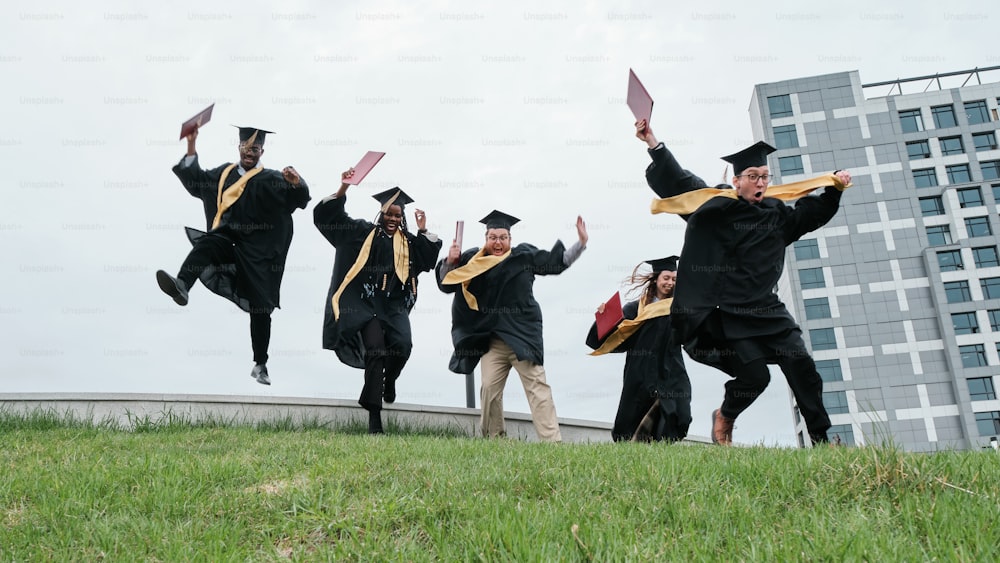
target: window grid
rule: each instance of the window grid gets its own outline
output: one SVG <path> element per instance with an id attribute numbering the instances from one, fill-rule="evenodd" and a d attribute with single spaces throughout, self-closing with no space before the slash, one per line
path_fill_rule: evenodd
<path id="1" fill-rule="evenodd" d="M 922 120 L 921 111 L 918 107 L 918 109 L 899 111 L 898 114 L 902 131 L 905 133 L 923 131 L 923 127 Z"/>
<path id="2" fill-rule="evenodd" d="M 962 140 L 960 136 L 956 136 L 952 137 L 945 137 L 939 139 L 940 146 L 942 153 L 944 156 L 956 154 L 960 154 L 964 152 L 964 148 Z"/>
<path id="3" fill-rule="evenodd" d="M 985 348 L 983 344 L 974 344 L 970 345 L 959 346 L 959 351 L 961 358 L 963 368 L 971 368 L 988 366 L 985 352 Z"/>
<path id="4" fill-rule="evenodd" d="M 977 101 L 965 102 L 964 107 L 968 123 L 971 125 L 976 124 L 989 122 L 990 120 L 987 105 L 985 100 L 979 100 Z"/>
<path id="5" fill-rule="evenodd" d="M 985 299 L 993 299 L 1000 298 L 1000 277 L 995 277 L 991 278 L 984 278 L 980 280 L 981 288 Z"/>
<path id="6" fill-rule="evenodd" d="M 912 171 L 914 182 L 917 188 L 933 187 L 938 186 L 938 183 L 935 171 L 932 167 L 927 169 L 916 169 Z"/>
<path id="7" fill-rule="evenodd" d="M 810 329 L 809 332 L 810 340 L 813 350 L 824 350 L 837 349 L 836 335 L 833 328 L 824 328 L 822 329 Z"/>
<path id="8" fill-rule="evenodd" d="M 929 244 L 932 246 L 936 246 L 952 244 L 952 240 L 949 225 L 926 226 L 926 231 Z"/>
<path id="9" fill-rule="evenodd" d="M 951 314 L 955 335 L 974 334 L 980 333 L 975 311 L 969 312 L 953 313 Z"/>
<path id="10" fill-rule="evenodd" d="M 797 260 L 817 259 L 820 258 L 820 254 L 817 239 L 808 239 L 806 240 L 799 240 L 794 243 L 795 256 Z"/>
<path id="11" fill-rule="evenodd" d="M 793 112 L 792 105 L 790 99 L 790 95 L 786 94 L 786 95 L 773 96 L 767 98 L 770 116 L 774 118 L 792 116 Z"/>
<path id="12" fill-rule="evenodd" d="M 910 160 L 928 158 L 930 158 L 931 154 L 928 140 L 919 140 L 917 141 L 907 142 L 906 145 L 907 153 Z"/>
<path id="13" fill-rule="evenodd" d="M 1000 256 L 995 246 L 973 248 L 972 250 L 974 261 L 977 268 L 986 268 L 1000 266 Z"/>
<path id="14" fill-rule="evenodd" d="M 976 423 L 981 436 L 994 436 L 1000 434 L 1000 411 L 988 411 L 984 412 L 979 412 L 975 413 Z"/>
<path id="15" fill-rule="evenodd" d="M 849 411 L 848 403 L 846 393 L 845 391 L 834 391 L 830 392 L 823 392 L 822 397 L 823 403 L 826 408 L 828 414 L 835 414 L 848 413 Z"/>
<path id="16" fill-rule="evenodd" d="M 788 125 L 786 126 L 780 126 L 773 129 L 775 141 L 775 147 L 778 149 L 786 149 L 799 147 L 795 125 Z"/>
<path id="17" fill-rule="evenodd" d="M 856 446 L 852 425 L 848 424 L 843 425 L 833 425 L 828 429 L 827 434 L 830 442 L 835 444 L 839 441 L 839 445 L 846 446 Z"/>
<path id="18" fill-rule="evenodd" d="M 965 188 L 956 190 L 961 208 L 976 207 L 985 205 L 980 188 L 976 187 L 971 188 Z"/>
<path id="19" fill-rule="evenodd" d="M 807 320 L 813 320 L 818 319 L 831 318 L 831 313 L 828 298 L 822 297 L 823 298 L 806 299 L 803 301 Z"/>
<path id="20" fill-rule="evenodd" d="M 800 285 L 802 289 L 822 288 L 826 287 L 824 274 L 822 268 L 807 268 L 805 269 L 800 269 L 799 272 Z"/>
<path id="21" fill-rule="evenodd" d="M 841 365 L 839 359 L 833 359 L 831 360 L 819 360 L 815 362 L 816 368 L 821 377 L 824 382 L 830 382 L 843 381 L 843 377 Z"/>
<path id="22" fill-rule="evenodd" d="M 936 129 L 939 129 L 957 126 L 953 105 L 949 104 L 948 105 L 936 106 L 932 107 L 931 110 Z"/>
<path id="23" fill-rule="evenodd" d="M 990 132 L 976 133 L 972 135 L 974 145 L 976 152 L 997 149 L 997 142 L 995 132 Z"/>
<path id="24" fill-rule="evenodd" d="M 919 200 L 922 216 L 931 216 L 942 215 L 945 213 L 942 196 L 932 196 L 930 197 L 919 198 Z"/>
<path id="25" fill-rule="evenodd" d="M 964 266 L 961 256 L 960 250 L 955 250 L 942 251 L 937 253 L 937 258 L 940 270 L 943 272 L 963 270 Z"/>
<path id="26" fill-rule="evenodd" d="M 958 184 L 971 182 L 971 174 L 968 164 L 962 163 L 964 164 L 959 164 L 946 166 L 946 173 L 950 184 Z"/>
<path id="27" fill-rule="evenodd" d="M 960 280 L 962 281 L 945 282 L 944 285 L 947 303 L 958 303 L 971 301 L 971 292 L 969 284 L 967 280 Z"/>
<path id="28" fill-rule="evenodd" d="M 781 157 L 778 158 L 779 169 L 782 175 L 787 175 L 800 174 L 804 173 L 804 167 L 802 157 L 798 155 L 793 156 Z"/>
<path id="29" fill-rule="evenodd" d="M 991 329 L 991 331 L 996 332 L 1000 332 L 1000 309 L 993 309 L 987 311 Z"/>
<path id="30" fill-rule="evenodd" d="M 975 217 L 965 218 L 964 221 L 967 233 L 969 238 L 993 235 L 992 234 L 992 229 L 989 223 L 989 219 L 986 215 L 982 217 Z"/>
<path id="31" fill-rule="evenodd" d="M 996 396 L 995 389 L 992 381 L 992 377 L 983 377 L 979 378 L 971 378 L 967 379 L 968 387 L 971 401 L 986 400 L 995 400 Z"/>
<path id="32" fill-rule="evenodd" d="M 984 181 L 1000 179 L 1000 160 L 995 160 L 993 161 L 985 161 L 980 163 L 980 165 Z"/>

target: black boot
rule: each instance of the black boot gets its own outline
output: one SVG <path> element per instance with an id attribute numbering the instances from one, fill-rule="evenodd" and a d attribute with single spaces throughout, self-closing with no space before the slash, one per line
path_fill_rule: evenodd
<path id="1" fill-rule="evenodd" d="M 373 410 L 369 412 L 368 434 L 384 434 L 381 417 L 381 410 Z"/>

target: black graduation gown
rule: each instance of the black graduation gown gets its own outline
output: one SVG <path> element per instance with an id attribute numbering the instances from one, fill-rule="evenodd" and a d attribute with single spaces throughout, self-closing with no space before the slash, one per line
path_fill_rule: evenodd
<path id="1" fill-rule="evenodd" d="M 689 351 L 713 348 L 718 341 L 736 342 L 735 350 L 744 362 L 768 355 L 766 350 L 756 350 L 756 343 L 766 341 L 756 337 L 771 337 L 801 331 L 775 291 L 784 266 L 785 248 L 800 237 L 825 225 L 838 211 L 841 192 L 831 185 L 819 195 L 800 198 L 792 207 L 777 199 L 765 197 L 759 205 L 740 199 L 718 197 L 710 199 L 691 214 L 682 217 L 687 223 L 671 314 L 678 339 Z M 646 170 L 647 183 L 661 198 L 670 197 L 705 186 L 705 182 L 680 166 L 664 146 L 649 151 L 653 161 Z M 714 311 L 718 311 L 718 322 L 712 321 L 712 343 L 705 339 L 706 321 Z M 721 361 L 710 361 L 709 365 L 722 366 Z"/>
<path id="2" fill-rule="evenodd" d="M 207 268 L 200 277 L 204 285 L 213 292 L 232 301 L 246 312 L 269 312 L 280 305 L 280 287 L 293 234 L 293 223 L 291 215 L 296 209 L 304 209 L 310 198 L 308 187 L 304 180 L 296 187 L 285 181 L 278 170 L 264 169 L 249 180 L 240 198 L 224 213 L 219 226 L 212 231 L 212 224 L 217 212 L 218 182 L 229 163 L 207 171 L 200 168 L 197 155 L 189 167 L 182 167 L 183 159 L 172 170 L 190 194 L 202 201 L 208 232 L 223 235 L 232 240 L 235 246 L 235 263 Z M 225 189 L 233 185 L 240 177 L 235 167 L 226 178 Z M 188 227 L 187 234 L 192 243 L 206 233 Z"/>
<path id="3" fill-rule="evenodd" d="M 542 312 L 533 295 L 533 284 L 536 275 L 556 275 L 569 268 L 563 262 L 565 247 L 561 241 L 557 241 L 550 251 L 545 251 L 525 243 L 513 247 L 507 259 L 469 282 L 469 291 L 477 298 L 478 312 L 469 308 L 459 284 L 442 285 L 440 271 L 444 264 L 443 260 L 438 263 L 436 271 L 439 289 L 446 293 L 454 293 L 452 309 L 452 337 L 454 350 L 448 366 L 451 372 L 463 374 L 471 374 L 481 358 L 488 350 L 491 336 L 499 337 L 511 347 L 519 360 L 527 360 L 539 365 L 544 365 Z M 461 256 L 458 267 L 465 265 L 480 249 L 466 250 Z"/>
<path id="4" fill-rule="evenodd" d="M 352 219 L 345 211 L 346 195 L 341 197 L 318 203 L 314 208 L 314 222 L 318 230 L 336 250 L 330 286 L 326 298 L 322 342 L 324 349 L 334 350 L 343 364 L 364 370 L 365 349 L 360 330 L 373 318 L 379 318 L 383 327 L 387 349 L 405 358 L 409 356 L 412 346 L 411 328 L 408 316 L 417 298 L 417 278 L 419 273 L 429 271 L 434 265 L 443 243 L 439 240 L 433 243 L 427 236 L 403 232 L 409 244 L 409 276 L 405 283 L 400 282 L 393 265 L 393 240 L 380 228 L 373 240 L 367 263 L 342 292 L 338 302 L 340 314 L 339 320 L 334 320 L 332 298 L 356 260 L 367 237 L 375 227 L 373 223 L 360 219 Z"/>
<path id="5" fill-rule="evenodd" d="M 691 420 L 691 386 L 685 366 L 680 344 L 675 342 L 672 337 L 671 317 L 667 315 L 646 320 L 637 330 L 611 352 L 626 354 L 621 397 L 611 434 L 615 441 L 626 441 L 632 438 L 644 417 L 659 398 L 657 422 L 652 429 L 650 438 L 654 440 L 680 440 L 686 437 Z M 591 327 L 585 342 L 592 349 L 598 349 L 613 332 L 609 332 L 604 340 L 597 337 L 597 326 L 595 322 Z M 638 316 L 639 300 L 628 302 L 622 309 L 624 319 L 634 319 Z"/>

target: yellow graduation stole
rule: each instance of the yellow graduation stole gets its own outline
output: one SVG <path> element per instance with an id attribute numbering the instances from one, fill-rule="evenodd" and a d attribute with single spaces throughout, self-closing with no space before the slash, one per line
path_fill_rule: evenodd
<path id="1" fill-rule="evenodd" d="M 715 197 L 727 197 L 733 199 L 737 199 L 736 189 L 701 188 L 668 198 L 654 198 L 651 205 L 651 214 L 668 213 L 682 215 L 690 214 L 697 210 L 702 204 Z M 794 201 L 822 187 L 833 186 L 842 191 L 853 184 L 846 185 L 833 173 L 797 182 L 773 186 L 767 189 L 765 197 L 772 197 L 784 201 Z"/>
<path id="2" fill-rule="evenodd" d="M 494 267 L 509 257 L 510 250 L 499 256 L 486 254 L 487 248 L 483 247 L 468 263 L 447 273 L 441 284 L 448 285 L 461 283 L 463 295 L 470 309 L 478 311 L 478 302 L 475 296 L 467 289 L 471 280 Z"/>
<path id="3" fill-rule="evenodd" d="M 248 181 L 254 176 L 262 170 L 262 167 L 257 167 L 248 171 L 227 190 L 224 191 L 224 185 L 229 173 L 238 165 L 234 163 L 228 166 L 223 172 L 218 183 L 217 212 L 213 221 L 212 227 L 213 231 L 218 225 L 224 212 L 230 208 L 239 198 L 242 194 Z"/>
<path id="4" fill-rule="evenodd" d="M 356 260 L 345 276 L 342 282 L 333 296 L 331 302 L 335 320 L 339 320 L 339 298 L 348 285 L 356 276 L 368 261 L 373 240 L 380 227 L 376 226 L 368 235 L 363 243 Z M 393 256 L 396 275 L 404 286 L 409 276 L 409 264 L 408 241 L 398 228 L 393 236 Z"/>
<path id="5" fill-rule="evenodd" d="M 635 319 L 625 319 L 619 325 L 607 338 L 599 348 L 589 354 L 593 356 L 602 355 L 613 351 L 639 329 L 645 321 L 654 318 L 669 315 L 673 298 L 666 298 L 647 305 L 644 296 L 639 303 L 638 313 Z"/>

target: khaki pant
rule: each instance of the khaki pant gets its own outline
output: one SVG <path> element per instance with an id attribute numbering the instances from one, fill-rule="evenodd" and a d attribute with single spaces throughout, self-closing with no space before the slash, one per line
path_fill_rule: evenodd
<path id="1" fill-rule="evenodd" d="M 485 437 L 505 436 L 505 425 L 503 409 L 503 394 L 507 378 L 512 366 L 518 372 L 528 400 L 536 433 L 540 441 L 561 442 L 561 437 L 550 386 L 546 383 L 544 367 L 529 361 L 518 360 L 513 350 L 499 338 L 492 338 L 488 352 L 481 357 L 482 384 L 480 396 L 482 408 L 481 429 Z"/>

